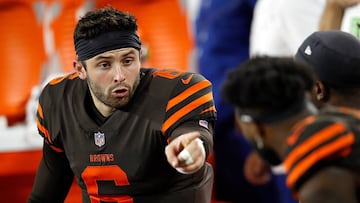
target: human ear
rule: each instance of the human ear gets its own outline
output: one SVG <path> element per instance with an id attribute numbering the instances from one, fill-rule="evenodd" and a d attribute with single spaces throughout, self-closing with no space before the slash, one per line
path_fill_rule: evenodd
<path id="1" fill-rule="evenodd" d="M 315 98 L 319 101 L 325 102 L 326 98 L 327 98 L 328 92 L 326 87 L 322 81 L 316 81 L 314 88 L 314 91 L 313 89 L 315 96 Z"/>
<path id="2" fill-rule="evenodd" d="M 252 119 L 250 116 L 245 115 L 240 116 L 240 115 L 236 113 L 235 116 L 235 124 L 237 128 L 240 132 L 246 139 L 250 141 L 253 140 L 253 135 L 257 133 L 257 129 L 256 124 Z M 247 119 L 244 119 L 245 118 Z"/>
<path id="3" fill-rule="evenodd" d="M 82 62 L 77 61 L 79 60 L 74 60 L 73 63 L 73 67 L 75 71 L 79 74 L 79 78 L 83 80 L 86 79 L 86 73 L 85 69 L 81 63 Z"/>

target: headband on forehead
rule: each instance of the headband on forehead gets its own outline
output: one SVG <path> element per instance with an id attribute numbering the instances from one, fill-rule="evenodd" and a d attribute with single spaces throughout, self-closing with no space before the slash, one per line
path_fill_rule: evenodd
<path id="1" fill-rule="evenodd" d="M 273 111 L 259 113 L 247 112 L 239 108 L 236 108 L 236 112 L 241 120 L 245 122 L 254 121 L 261 123 L 265 123 L 268 124 L 278 122 L 284 120 L 293 115 L 300 112 L 307 104 L 307 100 L 306 99 L 302 99 L 294 103 L 294 104 L 287 108 L 280 110 L 271 110 Z"/>
<path id="2" fill-rule="evenodd" d="M 75 48 L 79 61 L 83 61 L 91 58 L 99 54 L 103 53 L 107 51 L 123 48 L 127 48 L 131 47 L 140 50 L 141 48 L 141 43 L 138 36 L 134 32 L 116 31 L 104 33 L 94 38 L 90 39 L 80 39 L 75 42 Z"/>

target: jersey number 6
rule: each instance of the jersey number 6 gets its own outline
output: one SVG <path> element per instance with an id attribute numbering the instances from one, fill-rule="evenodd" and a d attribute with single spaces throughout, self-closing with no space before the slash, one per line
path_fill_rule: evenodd
<path id="1" fill-rule="evenodd" d="M 113 196 L 103 197 L 99 194 L 98 185 L 97 181 L 114 181 L 116 186 L 124 186 L 129 184 L 126 173 L 117 165 L 109 165 L 107 166 L 87 166 L 82 174 L 82 178 L 84 181 L 87 188 L 91 203 L 109 202 L 126 203 L 133 203 L 133 199 L 129 196 Z"/>

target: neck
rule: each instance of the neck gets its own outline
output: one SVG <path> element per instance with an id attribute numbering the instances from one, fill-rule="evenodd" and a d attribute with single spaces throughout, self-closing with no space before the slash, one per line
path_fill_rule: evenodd
<path id="1" fill-rule="evenodd" d="M 307 103 L 307 104 L 304 109 L 300 112 L 282 121 L 275 123 L 271 126 L 272 134 L 274 134 L 274 147 L 273 147 L 279 155 L 283 158 L 285 157 L 287 146 L 287 139 L 292 133 L 296 124 L 308 117 L 317 114 L 317 110 L 315 106 L 311 103 Z"/>
<path id="2" fill-rule="evenodd" d="M 329 98 L 329 99 L 327 102 L 327 104 L 334 106 L 338 106 L 350 108 L 356 109 L 360 109 L 360 95 L 355 93 L 352 96 L 351 94 L 351 99 L 347 96 L 342 96 L 338 94 L 333 93 Z"/>
<path id="3" fill-rule="evenodd" d="M 93 100 L 95 106 L 100 113 L 105 117 L 107 117 L 112 114 L 112 113 L 115 109 L 114 108 L 109 106 L 105 104 L 99 100 L 98 99 L 92 92 L 90 89 L 90 91 L 92 100 Z"/>
<path id="4" fill-rule="evenodd" d="M 360 110 L 360 101 L 358 100 L 347 99 L 349 100 L 347 101 L 329 101 L 328 104 L 332 106 L 343 107 L 347 108 L 356 109 Z"/>

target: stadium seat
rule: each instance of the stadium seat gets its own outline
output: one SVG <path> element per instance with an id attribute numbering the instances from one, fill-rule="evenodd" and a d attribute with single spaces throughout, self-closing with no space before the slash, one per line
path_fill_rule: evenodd
<path id="1" fill-rule="evenodd" d="M 88 9 L 86 4 L 87 0 L 79 0 L 75 1 L 71 0 L 60 0 L 56 1 L 48 0 L 47 7 L 50 11 L 55 14 L 51 20 L 49 28 L 53 34 L 54 51 L 55 56 L 49 56 L 52 57 L 57 57 L 58 66 L 59 66 L 57 71 L 72 72 L 73 70 L 72 62 L 76 57 L 73 41 L 73 34 L 74 28 L 78 19 L 78 15 L 80 14 L 82 9 Z"/>
<path id="2" fill-rule="evenodd" d="M 0 43 L 2 48 L 0 50 L 0 60 L 2 63 L 2 68 L 0 68 L 0 73 L 1 77 L 0 84 L 0 116 L 6 116 L 9 125 L 25 120 L 25 111 L 26 103 L 30 95 L 31 89 L 34 85 L 38 84 L 40 80 L 42 64 L 45 60 L 45 55 L 43 47 L 43 42 L 41 26 L 37 19 L 32 6 L 29 2 L 23 1 L 18 1 L 2 0 L 0 3 L 0 17 L 1 21 L 0 32 Z"/>

